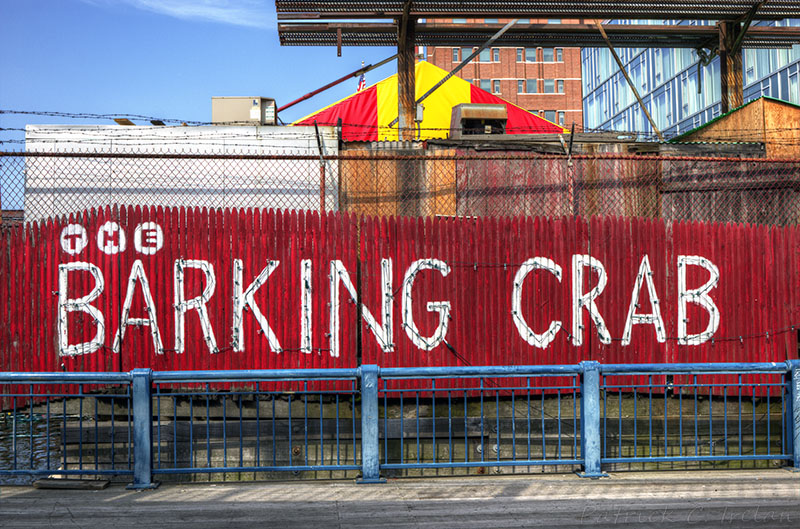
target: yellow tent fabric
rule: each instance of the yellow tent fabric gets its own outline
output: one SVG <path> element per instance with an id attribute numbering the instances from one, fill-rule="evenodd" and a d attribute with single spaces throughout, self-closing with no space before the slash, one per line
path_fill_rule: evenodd
<path id="1" fill-rule="evenodd" d="M 361 140 L 397 141 L 399 137 L 397 125 L 390 128 L 389 123 L 398 118 L 397 73 L 357 93 L 347 97 L 296 121 L 293 125 L 307 125 L 319 119 L 323 123 L 334 125 L 337 119 L 342 118 L 345 129 L 352 126 L 351 138 L 354 134 Z M 474 102 L 506 103 L 509 112 L 509 127 L 516 126 L 519 133 L 552 132 L 567 132 L 563 128 L 530 113 L 479 88 L 464 80 L 454 76 L 448 80 L 424 101 L 423 121 L 418 126 L 418 139 L 447 138 L 449 133 L 452 108 L 458 104 Z M 446 75 L 446 71 L 422 60 L 415 65 L 415 100 L 423 95 Z M 348 111 L 337 112 L 337 106 Z"/>
<path id="2" fill-rule="evenodd" d="M 419 139 L 446 138 L 449 132 L 452 108 L 460 103 L 467 103 L 471 101 L 471 84 L 455 76 L 447 81 L 421 104 L 424 106 L 423 119 L 419 126 Z M 377 87 L 378 135 L 379 140 L 397 141 L 399 136 L 397 125 L 392 128 L 387 127 L 390 122 L 398 117 L 397 74 L 380 82 Z M 423 95 L 446 75 L 445 71 L 427 62 L 418 62 L 415 69 L 415 100 Z"/>

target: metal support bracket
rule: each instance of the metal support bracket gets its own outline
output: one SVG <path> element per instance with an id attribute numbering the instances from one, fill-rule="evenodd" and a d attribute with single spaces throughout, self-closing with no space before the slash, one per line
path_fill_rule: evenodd
<path id="1" fill-rule="evenodd" d="M 378 427 L 379 421 L 378 398 L 378 386 L 379 366 L 371 365 L 363 365 L 359 368 L 361 381 L 361 439 L 362 477 L 355 482 L 362 484 L 386 483 L 380 476 L 379 434 Z"/>
<path id="2" fill-rule="evenodd" d="M 791 470 L 795 472 L 800 472 L 800 360 L 787 360 L 790 371 L 787 376 L 789 401 L 789 406 L 787 407 L 785 420 L 792 428 L 788 441 L 792 444 L 788 447 L 788 451 L 792 456 L 792 466 Z"/>
<path id="3" fill-rule="evenodd" d="M 151 369 L 133 369 L 132 374 L 133 437 L 134 441 L 134 481 L 125 488 L 134 490 L 155 489 L 161 483 L 152 481 L 152 426 Z"/>
<path id="4" fill-rule="evenodd" d="M 581 455 L 584 461 L 583 472 L 579 472 L 578 476 L 587 478 L 596 479 L 609 476 L 601 469 L 600 411 L 600 364 L 595 361 L 581 361 L 583 372 L 581 379 Z"/>

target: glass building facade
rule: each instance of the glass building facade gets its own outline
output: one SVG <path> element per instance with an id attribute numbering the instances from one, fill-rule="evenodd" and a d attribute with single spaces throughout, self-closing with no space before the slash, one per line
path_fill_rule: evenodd
<path id="1" fill-rule="evenodd" d="M 690 49 L 647 48 L 618 48 L 617 52 L 657 126 L 668 137 L 689 131 L 720 115 L 721 90 L 720 85 L 720 59 L 716 56 L 708 66 L 698 66 L 700 59 L 695 51 Z M 586 130 L 610 130 L 653 134 L 652 128 L 608 49 L 604 48 L 584 48 L 581 53 L 582 64 L 584 125 Z M 789 49 L 745 49 L 743 57 L 744 85 L 744 103 L 764 95 L 800 104 L 800 46 L 796 45 Z M 800 19 L 788 19 L 783 21 L 758 23 L 766 25 L 800 26 Z M 715 24 L 708 21 L 659 21 L 651 22 L 657 24 Z M 639 24 L 643 21 L 630 21 Z"/>

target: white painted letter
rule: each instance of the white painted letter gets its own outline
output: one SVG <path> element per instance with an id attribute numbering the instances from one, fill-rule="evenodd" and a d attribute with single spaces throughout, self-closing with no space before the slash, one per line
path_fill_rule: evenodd
<path id="1" fill-rule="evenodd" d="M 300 349 L 302 353 L 308 354 L 312 354 L 312 329 L 311 325 L 312 317 L 312 261 L 308 259 L 303 259 L 301 263 L 301 345 Z"/>
<path id="2" fill-rule="evenodd" d="M 662 344 L 666 339 L 663 319 L 660 310 L 660 305 L 653 280 L 648 256 L 645 254 L 641 261 L 632 293 L 627 317 L 621 342 L 623 346 L 629 345 L 631 342 L 632 328 L 634 324 L 653 324 L 655 328 L 657 341 Z M 643 279 L 646 283 L 651 305 L 651 312 L 648 314 L 636 314 L 638 302 Z"/>
<path id="3" fill-rule="evenodd" d="M 590 317 L 596 326 L 600 342 L 604 344 L 611 344 L 611 338 L 604 321 L 594 301 L 603 291 L 607 283 L 607 276 L 604 266 L 600 261 L 589 255 L 573 255 L 572 260 L 573 316 L 573 345 L 580 346 L 583 342 L 583 308 L 587 310 Z M 584 269 L 587 265 L 598 273 L 598 284 L 587 293 L 583 293 L 583 285 Z"/>
<path id="4" fill-rule="evenodd" d="M 243 292 L 243 263 L 241 259 L 234 259 L 233 266 L 233 313 L 232 346 L 235 352 L 244 352 L 243 327 L 243 312 L 245 307 L 249 307 L 261 330 L 266 335 L 270 348 L 277 353 L 281 353 L 282 349 L 278 340 L 254 299 L 255 292 L 264 285 L 272 272 L 279 266 L 280 262 L 270 260 L 250 285 Z"/>
<path id="5" fill-rule="evenodd" d="M 213 354 L 218 352 L 206 305 L 214 292 L 216 284 L 213 265 L 206 260 L 187 260 L 179 259 L 174 262 L 175 332 L 175 350 L 177 354 L 182 354 L 185 349 L 185 330 L 184 325 L 186 312 L 190 310 L 197 310 L 204 338 L 209 351 Z M 184 284 L 184 268 L 195 268 L 203 271 L 206 279 L 206 286 L 201 296 L 185 301 Z"/>
<path id="6" fill-rule="evenodd" d="M 413 320 L 412 303 L 412 295 L 413 283 L 417 274 L 422 270 L 430 269 L 439 271 L 445 278 L 450 272 L 450 268 L 445 262 L 437 259 L 423 259 L 413 262 L 404 275 L 402 299 L 403 322 L 407 335 L 414 345 L 423 350 L 430 351 L 443 342 L 448 329 L 450 307 L 450 301 L 427 302 L 427 308 L 428 312 L 439 312 L 439 322 L 435 331 L 431 337 L 426 338 L 421 335 Z"/>
<path id="7" fill-rule="evenodd" d="M 93 353 L 102 347 L 105 337 L 104 317 L 100 310 L 88 304 L 99 297 L 104 288 L 104 279 L 102 273 L 98 267 L 90 263 L 84 262 L 74 262 L 59 265 L 59 300 L 58 304 L 59 318 L 59 356 L 73 356 Z M 93 318 L 97 330 L 94 337 L 88 342 L 72 345 L 68 345 L 68 313 L 76 311 L 84 312 Z M 67 299 L 68 287 L 68 274 L 72 271 L 82 271 L 89 272 L 94 280 L 94 286 L 90 293 L 78 299 Z"/>
<path id="8" fill-rule="evenodd" d="M 126 295 L 124 300 L 120 326 L 115 336 L 113 346 L 113 352 L 118 354 L 120 351 L 121 343 L 124 338 L 127 325 L 145 325 L 149 326 L 156 354 L 163 354 L 164 350 L 156 318 L 156 310 L 149 285 L 147 277 L 143 269 L 142 261 L 137 259 L 133 263 L 129 277 Z M 129 318 L 130 310 L 137 280 L 141 283 L 145 307 L 147 318 Z"/>
<path id="9" fill-rule="evenodd" d="M 520 335 L 528 344 L 544 349 L 552 342 L 562 325 L 562 321 L 551 321 L 547 331 L 541 334 L 535 333 L 527 324 L 522 313 L 521 302 L 523 285 L 526 277 L 533 270 L 540 269 L 552 273 L 561 283 L 562 275 L 562 268 L 552 260 L 541 257 L 535 257 L 524 262 L 518 271 L 514 279 L 512 295 L 512 316 Z"/>
<path id="10" fill-rule="evenodd" d="M 383 324 L 379 325 L 367 307 L 362 305 L 362 316 L 384 352 L 390 352 L 394 351 L 392 324 L 392 259 L 381 259 L 382 273 L 382 292 Z M 350 295 L 352 302 L 357 303 L 357 293 L 348 273 L 343 264 L 340 260 L 331 260 L 330 265 L 330 355 L 338 358 L 340 349 L 339 324 L 339 308 L 340 300 L 338 284 L 342 282 Z"/>
<path id="11" fill-rule="evenodd" d="M 708 294 L 717 285 L 719 278 L 719 269 L 709 260 L 699 256 L 691 256 L 679 255 L 677 260 L 678 276 L 678 345 L 699 345 L 709 340 L 718 329 L 720 322 L 719 312 L 714 302 Z M 709 321 L 706 329 L 701 334 L 687 335 L 687 302 L 699 305 L 709 313 Z M 702 267 L 708 271 L 710 276 L 708 281 L 698 289 L 686 290 L 686 268 L 691 265 Z"/>

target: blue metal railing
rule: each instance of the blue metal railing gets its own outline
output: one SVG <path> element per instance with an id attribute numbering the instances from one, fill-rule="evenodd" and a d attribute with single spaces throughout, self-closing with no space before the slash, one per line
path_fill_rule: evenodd
<path id="1" fill-rule="evenodd" d="M 580 466 L 584 477 L 602 477 L 604 466 L 682 462 L 785 461 L 800 468 L 800 360 L 777 363 L 603 365 L 592 361 L 560 366 L 385 368 L 367 364 L 357 369 L 154 372 L 140 368 L 127 373 L 0 373 L 2 412 L 0 416 L 0 475 L 133 475 L 132 488 L 153 487 L 155 475 L 236 472 L 330 471 L 342 476 L 360 470 L 362 482 L 381 482 L 381 473 L 430 468 Z"/>

